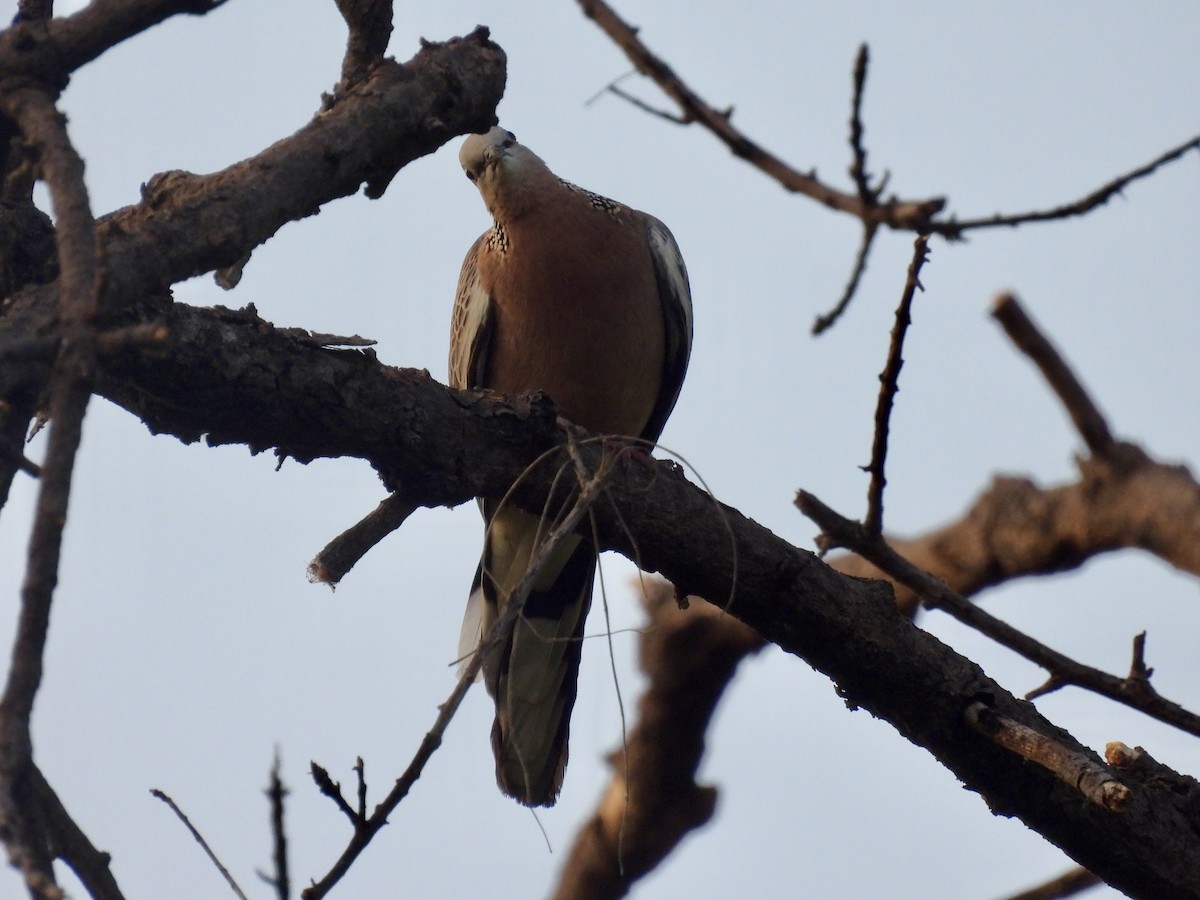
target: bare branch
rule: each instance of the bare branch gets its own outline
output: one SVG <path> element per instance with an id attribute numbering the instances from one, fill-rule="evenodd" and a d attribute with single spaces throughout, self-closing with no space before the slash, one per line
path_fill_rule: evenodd
<path id="1" fill-rule="evenodd" d="M 150 793 L 169 807 L 181 821 L 223 877 L 239 900 L 249 900 L 228 870 L 215 854 L 205 839 L 171 797 L 159 789 L 152 789 Z"/>
<path id="2" fill-rule="evenodd" d="M 111 47 L 158 24 L 166 19 L 179 14 L 204 14 L 223 4 L 224 0 L 94 0 L 73 16 L 49 21 L 19 21 L 0 35 L 0 70 L 9 75 L 23 75 L 49 85 L 64 86 L 69 73 L 95 59 Z"/>
<path id="3" fill-rule="evenodd" d="M 1105 204 L 1130 184 L 1152 174 L 1163 166 L 1180 158 L 1190 150 L 1200 150 L 1200 136 L 1196 136 L 1166 152 L 1150 162 L 1116 178 L 1076 201 L 1046 210 L 1014 214 L 998 214 L 984 218 L 936 223 L 931 230 L 949 238 L 959 237 L 963 232 L 992 227 L 1014 227 L 1032 222 L 1055 221 L 1084 215 Z"/>
<path id="4" fill-rule="evenodd" d="M 54 366 L 49 407 L 53 421 L 41 475 L 17 625 L 7 679 L 0 702 L 0 827 L 12 861 L 22 870 L 29 888 L 42 896 L 54 896 L 54 874 L 45 845 L 49 842 L 40 810 L 22 805 L 19 787 L 32 764 L 30 718 L 43 673 L 43 659 L 76 455 L 81 437 L 82 421 L 90 398 L 94 353 L 94 318 L 97 274 L 94 226 L 83 176 L 83 163 L 68 139 L 64 120 L 55 107 L 50 91 L 29 85 L 0 94 L 0 109 L 18 125 L 28 145 L 36 151 L 57 219 L 57 248 L 60 266 L 62 345 Z"/>
<path id="5" fill-rule="evenodd" d="M 686 123 L 697 122 L 709 130 L 729 148 L 734 155 L 750 163 L 777 181 L 788 191 L 804 194 L 830 208 L 851 214 L 865 221 L 876 221 L 893 228 L 921 231 L 946 202 L 940 198 L 918 201 L 889 201 L 881 205 L 865 203 L 862 197 L 837 190 L 824 184 L 813 175 L 802 173 L 755 143 L 731 124 L 731 111 L 722 112 L 710 106 L 684 83 L 667 64 L 644 45 L 635 30 L 625 22 L 602 0 L 578 0 L 582 9 L 625 53 L 638 70 L 651 79 L 678 104 L 682 112 L 681 120 Z"/>
<path id="6" fill-rule="evenodd" d="M 272 768 L 269 787 L 265 792 L 269 798 L 271 809 L 271 828 L 273 843 L 273 875 L 268 877 L 260 873 L 260 877 L 275 888 L 279 900 L 290 900 L 290 879 L 288 867 L 287 842 L 284 813 L 284 803 L 288 792 L 282 781 L 280 770 L 281 763 L 277 752 Z"/>
<path id="7" fill-rule="evenodd" d="M 822 541 L 851 550 L 924 598 L 928 607 L 941 610 L 1047 670 L 1052 675 L 1047 685 L 1032 693 L 1037 696 L 1067 685 L 1078 686 L 1114 700 L 1194 735 L 1200 736 L 1200 716 L 1159 695 L 1143 681 L 1131 682 L 1082 664 L 1044 645 L 965 599 L 936 578 L 905 560 L 881 537 L 869 535 L 862 525 L 841 516 L 807 491 L 799 491 L 795 502 L 799 509 L 823 529 Z"/>
<path id="8" fill-rule="evenodd" d="M 694 782 L 705 747 L 704 736 L 713 711 L 742 658 L 764 646 L 760 637 L 744 625 L 707 603 L 681 610 L 670 584 L 657 580 L 647 586 L 644 601 L 649 620 L 640 640 L 639 662 L 648 679 L 648 687 L 638 702 L 638 721 L 628 735 L 623 754 L 615 751 L 608 760 L 614 774 L 592 817 L 579 830 L 559 876 L 554 900 L 587 900 L 624 896 L 636 880 L 655 867 L 687 833 L 709 822 L 716 803 L 717 789 Z"/>
<path id="9" fill-rule="evenodd" d="M 873 222 L 892 228 L 926 234 L 937 234 L 949 240 L 961 239 L 967 231 L 1000 226 L 1012 227 L 1033 222 L 1055 221 L 1085 214 L 1101 206 L 1133 182 L 1200 147 L 1200 136 L 1192 138 L 1144 165 L 1109 182 L 1075 202 L 1045 210 L 1014 214 L 996 214 L 988 218 L 936 220 L 947 204 L 946 198 L 906 201 L 893 198 L 879 203 L 882 188 L 866 188 L 865 150 L 861 145 L 861 122 L 859 116 L 866 57 L 861 49 L 856 67 L 852 141 L 855 157 L 850 171 L 857 187 L 854 194 L 837 190 L 819 181 L 814 175 L 805 174 L 766 151 L 733 126 L 728 115 L 715 110 L 686 85 L 665 61 L 655 55 L 641 42 L 638 33 L 601 0 L 578 0 L 585 15 L 592 19 L 620 47 L 641 73 L 655 82 L 683 110 L 679 120 L 685 123 L 697 122 L 710 131 L 737 156 L 760 169 L 788 191 L 805 195 L 832 209 L 854 215 L 866 224 Z"/>
<path id="10" fill-rule="evenodd" d="M 1007 717 L 996 715 L 983 702 L 975 702 L 968 708 L 965 714 L 970 725 L 1003 747 L 1048 770 L 1091 802 L 1115 812 L 1124 811 L 1128 806 L 1132 795 L 1130 789 L 1114 778 L 1108 768 L 1099 764 L 1091 757 L 1071 751 L 1057 741 Z"/>
<path id="11" fill-rule="evenodd" d="M 820 335 L 837 322 L 848 307 L 856 292 L 867 265 L 868 257 L 878 231 L 878 223 L 864 224 L 861 242 L 856 257 L 852 272 L 840 298 L 830 311 L 817 317 L 811 329 L 812 335 Z"/>
<path id="12" fill-rule="evenodd" d="M 999 296 L 993 306 L 992 315 L 1001 325 L 1011 340 L 1038 368 L 1065 407 L 1081 437 L 1094 457 L 1109 459 L 1113 453 L 1114 441 L 1105 418 L 1067 363 L 1029 317 L 1013 294 L 1007 293 Z"/>
<path id="13" fill-rule="evenodd" d="M 36 765 L 31 763 L 20 788 L 31 797 L 24 805 L 35 810 L 45 823 L 45 831 L 53 836 L 55 855 L 69 866 L 95 900 L 125 900 L 110 869 L 111 858 L 109 854 L 96 848 L 67 812 L 61 802 Z"/>
<path id="14" fill-rule="evenodd" d="M 18 18 L 29 20 L 47 20 L 53 16 L 53 0 L 18 0 Z"/>
<path id="15" fill-rule="evenodd" d="M 342 82 L 348 84 L 364 77 L 373 66 L 381 62 L 392 32 L 392 0 L 335 0 L 349 28 L 348 42 L 342 68 Z"/>
<path id="16" fill-rule="evenodd" d="M 859 49 L 854 68 L 852 110 L 850 125 L 850 141 L 853 158 L 849 173 L 864 204 L 873 204 L 878 201 L 879 191 L 871 187 L 869 174 L 866 167 L 867 152 L 863 143 L 864 128 L 862 123 L 861 110 L 869 59 L 868 45 L 864 42 Z"/>
<path id="17" fill-rule="evenodd" d="M 1082 867 L 1076 867 L 1057 877 L 1035 887 L 1010 896 L 1006 900 L 1061 900 L 1103 883 L 1098 877 Z"/>
<path id="18" fill-rule="evenodd" d="M 868 492 L 868 510 L 863 524 L 868 535 L 877 536 L 882 534 L 883 496 L 886 483 L 885 470 L 891 414 L 899 387 L 898 380 L 903 363 L 902 354 L 905 337 L 911 322 L 911 310 L 916 291 L 923 288 L 919 279 L 921 269 L 928 258 L 928 238 L 920 235 L 916 240 L 901 300 L 897 309 L 885 366 L 879 377 L 881 385 L 875 415 L 871 462 L 864 468 L 871 476 Z"/>
<path id="19" fill-rule="evenodd" d="M 335 538 L 317 554 L 308 567 L 308 580 L 336 586 L 349 571 L 370 549 L 403 524 L 420 505 L 406 499 L 401 490 L 388 496 L 368 515 Z"/>

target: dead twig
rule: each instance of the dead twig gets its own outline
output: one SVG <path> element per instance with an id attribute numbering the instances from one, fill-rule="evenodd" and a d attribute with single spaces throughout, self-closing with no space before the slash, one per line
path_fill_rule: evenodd
<path id="1" fill-rule="evenodd" d="M 1091 758 L 1065 747 L 1059 742 L 1020 723 L 994 712 L 981 702 L 974 702 L 966 711 L 967 722 L 975 729 L 1006 749 L 1050 771 L 1060 780 L 1076 789 L 1086 799 L 1113 812 L 1120 812 L 1127 808 L 1132 798 L 1129 788 L 1115 779 L 1109 770 Z"/>
<path id="2" fill-rule="evenodd" d="M 320 551 L 308 566 L 308 577 L 311 582 L 319 582 L 335 587 L 354 565 L 371 549 L 388 535 L 399 528 L 420 505 L 407 499 L 402 490 L 389 495 L 368 515 L 335 538 Z"/>
<path id="3" fill-rule="evenodd" d="M 1103 884 L 1102 880 L 1085 868 L 1077 867 L 1037 886 L 1010 896 L 1005 900 L 1061 900 L 1081 892 L 1091 887 Z"/>
<path id="4" fill-rule="evenodd" d="M 325 896 L 344 875 L 376 834 L 387 823 L 387 818 L 407 794 L 440 744 L 445 731 L 458 709 L 492 649 L 508 635 L 522 612 L 528 594 L 541 569 L 562 541 L 575 534 L 587 511 L 602 493 L 607 471 L 603 467 L 588 480 L 580 482 L 574 502 L 545 535 L 531 559 L 527 570 L 514 589 L 507 604 L 475 652 L 465 660 L 457 685 L 451 695 L 439 708 L 439 714 L 404 773 L 399 777 L 389 793 L 368 818 L 352 816 L 352 821 L 357 820 L 354 833 L 342 854 L 323 878 L 301 892 L 304 900 L 316 900 Z M 531 468 L 558 451 L 552 449 L 534 462 Z M 360 804 L 365 808 L 365 784 L 360 795 Z M 343 799 L 339 808 L 348 806 Z"/>
<path id="5" fill-rule="evenodd" d="M 1049 340 L 1044 336 L 1013 294 L 1005 293 L 997 297 L 993 306 L 992 315 L 1015 345 L 1034 363 L 1062 403 L 1091 454 L 1100 459 L 1110 459 L 1114 445 L 1114 438 L 1103 415 L 1069 365 Z"/>
<path id="6" fill-rule="evenodd" d="M 904 341 L 911 322 L 911 310 L 916 291 L 923 288 L 919 279 L 921 268 L 928 258 L 928 238 L 920 235 L 916 240 L 900 303 L 896 311 L 885 367 L 879 378 L 881 385 L 875 415 L 873 444 L 870 463 L 863 469 L 871 475 L 868 491 L 868 507 L 863 527 L 869 535 L 878 536 L 882 534 L 883 508 L 883 496 L 886 483 L 885 470 L 891 415 L 899 388 L 898 381 L 903 362 L 902 354 Z"/>
<path id="7" fill-rule="evenodd" d="M 216 855 L 202 835 L 170 796 L 158 789 L 152 789 L 151 794 L 165 803 L 176 815 L 185 826 L 226 881 L 239 900 L 248 900 L 248 899 L 231 874 Z"/>

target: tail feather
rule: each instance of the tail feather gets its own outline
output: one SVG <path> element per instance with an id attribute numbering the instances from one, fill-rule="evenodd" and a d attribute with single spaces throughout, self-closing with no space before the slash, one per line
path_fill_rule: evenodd
<path id="1" fill-rule="evenodd" d="M 596 554 L 588 543 L 580 543 L 554 583 L 545 591 L 532 592 L 507 644 L 503 647 L 494 687 L 497 709 L 492 735 L 498 785 L 505 792 L 527 806 L 551 806 L 558 797 L 567 761 L 570 717 L 576 697 L 584 624 L 590 604 Z"/>
<path id="2" fill-rule="evenodd" d="M 589 542 L 574 538 L 542 569 L 511 632 L 503 637 L 482 667 L 484 682 L 497 703 L 492 735 L 498 785 L 507 794 L 528 806 L 553 806 L 561 787 L 568 754 L 569 719 L 575 700 L 584 624 L 590 603 L 597 554 Z M 508 508 L 497 512 L 489 502 L 482 507 L 490 528 L 464 620 L 459 652 L 465 666 L 525 572 L 542 526 L 537 518 Z"/>

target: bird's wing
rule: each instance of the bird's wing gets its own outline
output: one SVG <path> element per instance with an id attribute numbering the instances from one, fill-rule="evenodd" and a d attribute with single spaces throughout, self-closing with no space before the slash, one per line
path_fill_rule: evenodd
<path id="1" fill-rule="evenodd" d="M 460 273 L 452 319 L 449 365 L 449 385 L 459 389 L 469 389 L 483 386 L 494 320 L 492 301 L 490 294 L 480 281 L 478 271 L 478 256 L 487 238 L 486 232 L 472 246 L 465 259 Z"/>
<path id="2" fill-rule="evenodd" d="M 687 368 L 691 349 L 693 329 L 693 310 L 687 270 L 677 243 L 668 228 L 654 217 L 646 215 L 646 232 L 663 315 L 665 346 L 661 384 L 657 400 L 641 436 L 650 441 L 657 440 L 678 398 Z"/>

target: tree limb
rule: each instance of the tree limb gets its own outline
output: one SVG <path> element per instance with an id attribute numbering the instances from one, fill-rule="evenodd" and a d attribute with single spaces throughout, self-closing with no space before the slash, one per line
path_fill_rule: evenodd
<path id="1" fill-rule="evenodd" d="M 1017 816 L 1110 883 L 1167 892 L 1200 882 L 1200 839 L 1194 838 L 1190 781 L 1133 779 L 1130 807 L 1120 815 L 1083 808 L 1065 785 L 998 748 L 968 725 L 964 711 L 977 701 L 1091 759 L 1096 756 L 992 681 L 979 668 L 898 615 L 890 590 L 881 584 L 847 578 L 691 486 L 668 467 L 618 466 L 606 490 L 615 503 L 593 506 L 600 548 L 619 551 L 671 579 L 680 593 L 731 599 L 727 611 L 831 677 L 849 703 L 867 708 L 929 751 L 1002 814 Z M 194 440 L 206 431 L 210 443 L 243 442 L 258 450 L 274 447 L 303 461 L 320 456 L 361 456 L 424 505 L 458 503 L 475 496 L 500 497 L 518 480 L 529 460 L 562 440 L 551 405 L 535 393 L 506 403 L 481 392 L 452 392 L 424 374 L 385 368 L 361 353 L 316 349 L 282 336 L 260 322 L 174 305 L 168 324 L 177 343 L 163 359 L 134 358 L 114 368 L 100 386 L 106 396 L 140 414 L 151 428 Z M 532 472 L 512 492 L 514 503 L 538 511 L 553 488 L 552 474 Z M 187 388 L 188 409 L 171 400 L 170 392 Z M 213 371 L 235 374 L 214 382 Z"/>

